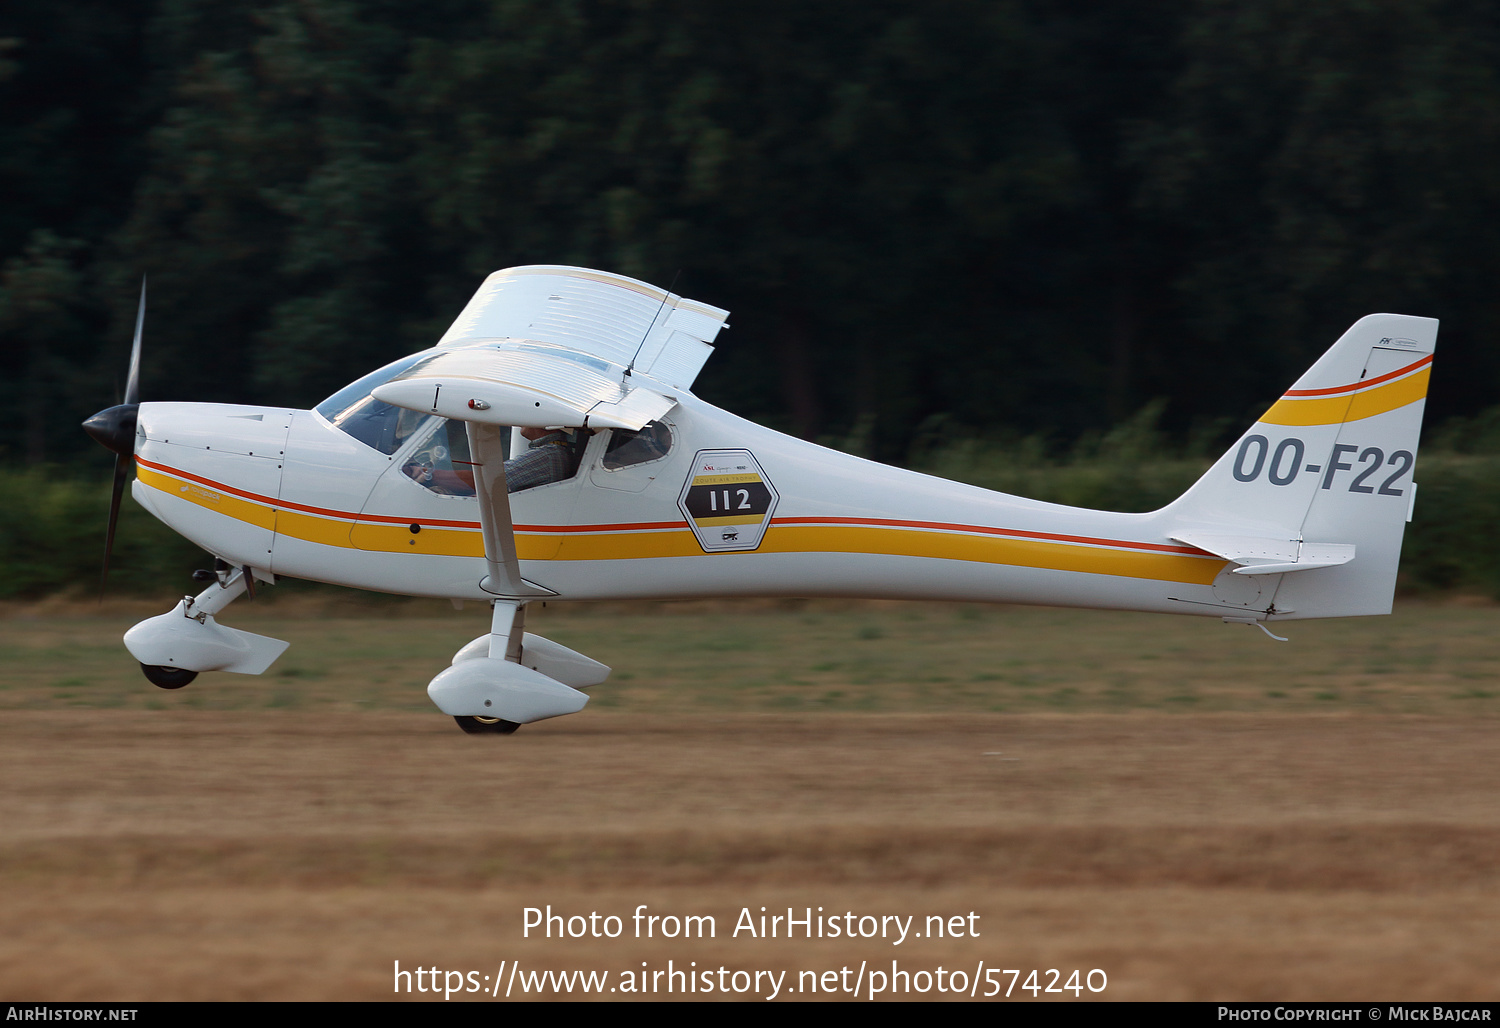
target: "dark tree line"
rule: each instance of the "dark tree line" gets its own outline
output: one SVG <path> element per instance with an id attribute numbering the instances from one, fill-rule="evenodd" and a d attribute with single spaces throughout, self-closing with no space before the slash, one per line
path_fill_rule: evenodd
<path id="1" fill-rule="evenodd" d="M 1471 414 L 1499 401 L 1500 214 L 1500 10 L 1466 0 L 1139 0 L 978 0 L 691 3 L 680 0 L 433 0 L 323 0 L 228 5 L 200 0 L 60 0 L 0 9 L 0 368 L 10 401 L 0 408 L 0 449 L 12 462 L 75 459 L 90 452 L 76 422 L 111 401 L 122 379 L 140 274 L 152 277 L 143 397 L 309 405 L 366 369 L 435 341 L 488 271 L 522 263 L 581 263 L 642 277 L 734 311 L 698 392 L 742 414 L 899 461 L 919 433 L 1012 429 L 1071 437 L 1161 401 L 1171 430 L 1251 417 L 1357 316 L 1382 309 L 1444 318 L 1431 415 Z"/>

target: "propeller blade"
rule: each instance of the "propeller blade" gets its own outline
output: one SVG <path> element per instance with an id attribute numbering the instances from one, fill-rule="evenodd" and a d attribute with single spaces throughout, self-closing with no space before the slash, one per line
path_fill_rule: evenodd
<path id="1" fill-rule="evenodd" d="M 100 587 L 100 599 L 103 600 L 109 569 L 112 550 L 125 482 L 128 477 L 128 468 L 134 458 L 121 454 L 116 457 L 114 470 L 112 494 L 107 526 L 104 556 Z"/>
<path id="2" fill-rule="evenodd" d="M 124 402 L 97 414 L 84 422 L 84 428 L 91 437 L 116 453 L 110 508 L 108 518 L 100 590 L 100 601 L 104 598 L 113 546 L 124 487 L 134 460 L 134 449 L 139 397 L 139 370 L 146 299 L 146 278 L 143 274 L 142 287 L 136 322 Z"/>
<path id="3" fill-rule="evenodd" d="M 146 276 L 143 275 L 142 287 L 136 323 L 125 396 L 123 403 L 129 405 L 138 403 L 139 389 L 139 368 L 142 343 L 144 312 L 146 307 Z"/>

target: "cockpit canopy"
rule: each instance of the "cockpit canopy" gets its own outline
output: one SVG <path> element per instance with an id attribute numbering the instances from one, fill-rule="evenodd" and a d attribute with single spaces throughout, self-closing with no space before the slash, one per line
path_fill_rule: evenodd
<path id="1" fill-rule="evenodd" d="M 434 356 L 439 351 L 429 350 L 408 355 L 356 380 L 317 405 L 315 410 L 343 432 L 386 455 L 394 455 L 419 433 L 422 439 L 413 443 L 412 452 L 403 458 L 403 473 L 437 494 L 462 497 L 474 496 L 474 479 L 469 457 L 468 442 L 463 423 L 383 402 L 372 396 L 374 390 Z M 653 420 L 638 431 L 614 429 L 599 464 L 607 472 L 664 459 L 673 446 L 673 433 L 667 423 Z M 570 469 L 562 477 L 569 478 L 576 474 L 586 441 L 592 432 L 567 432 L 564 444 L 571 457 Z"/>
<path id="2" fill-rule="evenodd" d="M 314 408 L 337 427 L 358 440 L 388 455 L 394 454 L 429 415 L 378 401 L 371 395 L 374 389 L 409 369 L 433 351 L 422 351 L 402 358 L 366 375 L 340 390 Z"/>

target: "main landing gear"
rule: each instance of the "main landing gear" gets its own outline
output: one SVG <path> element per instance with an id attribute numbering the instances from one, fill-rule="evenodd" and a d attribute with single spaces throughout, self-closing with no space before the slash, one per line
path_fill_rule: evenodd
<path id="1" fill-rule="evenodd" d="M 170 690 L 180 689 L 189 684 L 198 677 L 199 672 L 161 665 L 149 665 L 142 663 L 141 668 L 144 675 L 153 684 L 160 688 Z"/>
<path id="2" fill-rule="evenodd" d="M 497 734 L 508 735 L 513 733 L 521 726 L 517 723 L 497 718 L 474 716 L 455 716 L 454 720 L 463 731 L 469 734 Z"/>
<path id="3" fill-rule="evenodd" d="M 442 712 L 453 717 L 462 732 L 479 735 L 508 735 L 524 724 L 575 712 L 585 705 L 589 697 L 578 689 L 604 681 L 610 669 L 566 648 L 525 632 L 525 600 L 499 597 L 492 602 L 491 632 L 470 642 L 455 655 L 450 666 L 429 682 L 428 695 Z"/>

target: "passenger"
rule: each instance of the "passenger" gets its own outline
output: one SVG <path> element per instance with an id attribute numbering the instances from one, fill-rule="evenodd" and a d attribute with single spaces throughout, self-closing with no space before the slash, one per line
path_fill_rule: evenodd
<path id="1" fill-rule="evenodd" d="M 542 428 L 523 428 L 520 433 L 530 444 L 527 451 L 505 462 L 508 492 L 515 492 L 567 479 L 573 475 L 576 465 L 570 433 L 563 430 L 550 430 Z M 402 470 L 413 480 L 441 494 L 464 496 L 474 496 L 474 479 L 472 470 L 435 465 L 432 459 L 411 461 Z M 440 446 L 434 451 L 441 464 L 449 464 L 449 450 Z M 449 422 L 458 425 L 458 431 L 463 432 L 461 423 Z M 467 446 L 460 452 L 467 458 Z"/>
<path id="2" fill-rule="evenodd" d="M 515 492 L 563 480 L 572 476 L 575 462 L 568 433 L 561 429 L 523 428 L 520 433 L 530 444 L 527 451 L 505 462 L 505 469 L 508 492 Z"/>

